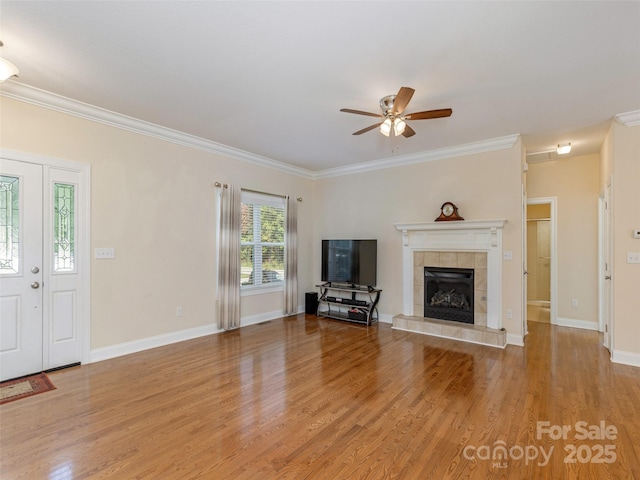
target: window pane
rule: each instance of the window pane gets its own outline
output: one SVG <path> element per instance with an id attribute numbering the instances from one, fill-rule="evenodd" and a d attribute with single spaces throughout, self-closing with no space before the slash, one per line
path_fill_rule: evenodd
<path id="1" fill-rule="evenodd" d="M 0 274 L 7 274 L 18 273 L 19 269 L 20 238 L 19 225 L 19 178 L 6 176 L 0 176 Z"/>
<path id="2" fill-rule="evenodd" d="M 74 220 L 75 214 L 75 194 L 73 185 L 62 184 L 54 183 L 54 271 L 60 272 L 67 271 L 73 271 L 75 266 L 75 224 Z"/>
<path id="3" fill-rule="evenodd" d="M 282 284 L 284 277 L 285 206 L 282 198 L 250 192 L 243 192 L 241 219 L 242 226 L 241 237 L 241 285 L 258 287 L 267 284 L 273 285 L 275 281 Z"/>
<path id="4" fill-rule="evenodd" d="M 262 246 L 262 283 L 269 283 L 284 280 L 284 246 Z"/>
<path id="5" fill-rule="evenodd" d="M 253 216 L 254 218 L 253 211 L 254 204 L 241 203 L 241 242 L 253 242 Z"/>
<path id="6" fill-rule="evenodd" d="M 254 285 L 254 273 L 253 255 L 254 247 L 251 245 L 243 245 L 240 250 L 241 258 L 241 285 Z"/>
<path id="7" fill-rule="evenodd" d="M 285 209 L 271 206 L 261 205 L 261 241 L 268 243 L 284 243 L 284 210 Z"/>

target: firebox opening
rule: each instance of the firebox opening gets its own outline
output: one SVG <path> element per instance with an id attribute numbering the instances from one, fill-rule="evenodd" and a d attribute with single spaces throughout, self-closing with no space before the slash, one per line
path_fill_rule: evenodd
<path id="1" fill-rule="evenodd" d="M 434 267 L 424 266 L 424 317 L 455 321 L 474 325 L 474 269 Z"/>

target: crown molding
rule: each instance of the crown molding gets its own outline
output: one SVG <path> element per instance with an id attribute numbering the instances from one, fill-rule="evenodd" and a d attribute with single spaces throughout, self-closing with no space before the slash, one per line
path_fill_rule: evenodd
<path id="1" fill-rule="evenodd" d="M 614 118 L 622 124 L 628 127 L 635 126 L 640 126 L 640 110 L 633 111 L 624 113 L 616 115 Z"/>
<path id="2" fill-rule="evenodd" d="M 208 140 L 101 108 L 14 81 L 3 84 L 0 94 L 4 96 L 59 112 L 79 117 L 88 120 L 181 145 L 239 160 L 256 165 L 273 169 L 286 173 L 312 179 L 314 172 Z"/>
<path id="3" fill-rule="evenodd" d="M 382 159 L 318 171 L 312 171 L 238 149 L 182 132 L 111 111 L 75 100 L 15 81 L 10 81 L 3 84 L 0 90 L 0 95 L 77 117 L 188 147 L 242 161 L 255 165 L 313 180 L 361 173 L 474 154 L 513 147 L 520 137 L 518 134 L 433 150 L 395 157 Z"/>
<path id="4" fill-rule="evenodd" d="M 421 163 L 456 157 L 510 148 L 514 146 L 520 137 L 519 133 L 512 135 L 465 144 L 452 147 L 447 147 L 439 149 L 372 161 L 363 163 L 330 169 L 326 169 L 315 173 L 314 178 L 327 178 L 384 169 Z"/>

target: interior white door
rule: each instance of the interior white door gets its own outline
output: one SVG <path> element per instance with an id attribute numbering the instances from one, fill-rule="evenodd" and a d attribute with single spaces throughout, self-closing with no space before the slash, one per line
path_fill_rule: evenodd
<path id="1" fill-rule="evenodd" d="M 0 381 L 40 371 L 43 365 L 43 267 L 42 228 L 43 224 L 42 207 L 42 166 L 33 164 L 1 159 L 0 170 Z"/>
<path id="2" fill-rule="evenodd" d="M 603 307 L 602 307 L 604 335 L 603 344 L 610 352 L 613 352 L 613 334 L 612 330 L 613 306 L 612 296 L 613 286 L 612 249 L 612 222 L 611 213 L 612 191 L 612 181 L 605 187 L 604 198 L 604 207 L 603 232 L 602 239 L 603 243 L 602 247 L 603 265 L 602 295 Z"/>
<path id="3" fill-rule="evenodd" d="M 522 203 L 521 207 L 522 211 L 522 270 L 523 277 L 522 288 L 522 310 L 521 312 L 523 337 L 528 334 L 528 324 L 527 320 L 528 310 L 528 267 L 527 254 L 528 250 L 527 239 L 527 206 L 526 173 L 525 169 L 523 173 L 522 194 Z"/>

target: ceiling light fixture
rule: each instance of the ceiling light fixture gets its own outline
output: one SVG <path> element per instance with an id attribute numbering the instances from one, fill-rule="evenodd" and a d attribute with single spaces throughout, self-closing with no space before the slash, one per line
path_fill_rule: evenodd
<path id="1" fill-rule="evenodd" d="M 380 126 L 380 132 L 384 135 L 388 137 L 390 135 L 392 123 L 390 118 L 387 118 Z"/>
<path id="2" fill-rule="evenodd" d="M 566 154 L 570 153 L 571 149 L 571 143 L 566 143 L 568 144 L 558 144 L 556 151 L 558 155 Z"/>
<path id="3" fill-rule="evenodd" d="M 0 57 L 0 84 L 13 76 L 17 76 L 19 72 L 18 68 L 10 62 L 4 58 Z M 4 46 L 3 45 L 2 41 L 0 41 L 0 47 Z"/>
<path id="4" fill-rule="evenodd" d="M 402 135 L 405 130 L 406 124 L 406 122 L 400 117 L 396 117 L 393 123 L 394 127 L 394 134 L 397 136 Z"/>

